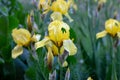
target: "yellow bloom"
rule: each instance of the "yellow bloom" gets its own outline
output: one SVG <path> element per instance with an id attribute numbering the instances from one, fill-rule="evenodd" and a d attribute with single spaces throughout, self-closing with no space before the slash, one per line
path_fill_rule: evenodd
<path id="1" fill-rule="evenodd" d="M 68 7 L 69 9 L 67 2 L 63 0 L 56 0 L 58 1 L 54 1 L 52 4 L 51 9 L 56 12 L 60 12 L 62 14 L 66 14 L 68 11 Z"/>
<path id="2" fill-rule="evenodd" d="M 24 46 L 27 46 L 29 43 L 31 39 L 31 35 L 29 31 L 22 28 L 18 29 L 13 29 L 12 34 L 12 36 L 16 44 Z"/>
<path id="3" fill-rule="evenodd" d="M 48 27 L 48 29 L 49 35 L 47 36 L 42 40 L 36 43 L 35 44 L 36 49 L 37 49 L 44 46 L 49 47 L 50 47 L 52 51 L 54 56 L 56 56 L 60 54 L 63 54 L 64 50 L 67 50 L 69 53 L 69 55 L 75 55 L 77 51 L 77 49 L 73 42 L 71 42 L 73 41 L 69 39 L 70 34 L 69 33 L 69 29 L 70 29 L 68 25 L 62 21 L 56 20 L 52 22 L 51 22 Z"/>
<path id="4" fill-rule="evenodd" d="M 14 28 L 16 29 L 13 29 L 12 34 L 12 36 L 16 44 L 17 44 L 12 51 L 12 58 L 16 58 L 17 57 L 23 53 L 23 47 L 21 46 L 28 46 L 31 41 L 34 41 L 35 42 L 39 40 L 37 39 L 41 37 L 39 36 L 38 38 L 38 34 L 35 38 L 35 34 L 32 38 L 30 32 L 27 30 L 22 28 L 18 29 Z"/>
<path id="5" fill-rule="evenodd" d="M 63 39 L 64 40 L 69 39 L 69 30 L 70 30 L 69 26 L 65 23 L 61 21 L 56 20 L 52 22 L 51 22 L 48 27 L 49 35 L 49 37 L 55 44 L 56 45 L 59 47 L 62 46 Z"/>
<path id="6" fill-rule="evenodd" d="M 120 31 L 120 23 L 116 20 L 112 19 L 108 19 L 110 20 L 106 21 L 105 26 L 106 31 L 113 36 L 115 36 L 117 33 L 118 32 Z"/>
<path id="7" fill-rule="evenodd" d="M 105 30 L 96 34 L 97 39 L 102 37 L 106 36 L 107 33 L 111 35 L 113 38 L 114 36 L 115 38 L 116 34 L 117 36 L 120 31 L 120 24 L 117 20 L 113 19 L 110 19 L 106 21 L 105 24 Z"/>
<path id="8" fill-rule="evenodd" d="M 43 10 L 43 14 L 47 13 L 49 11 L 50 7 L 51 0 L 39 0 L 38 8 Z"/>
<path id="9" fill-rule="evenodd" d="M 64 15 L 68 18 L 71 23 L 73 20 L 69 15 L 68 13 L 69 5 L 66 1 L 62 0 L 58 0 L 56 1 L 55 1 L 52 3 L 51 10 L 55 12 L 58 12 Z"/>

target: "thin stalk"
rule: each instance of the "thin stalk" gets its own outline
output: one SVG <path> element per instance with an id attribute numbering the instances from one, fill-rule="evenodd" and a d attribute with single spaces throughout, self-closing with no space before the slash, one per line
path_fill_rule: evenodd
<path id="1" fill-rule="evenodd" d="M 63 70 L 61 66 L 60 67 L 60 80 L 64 80 L 62 78 L 62 72 Z"/>
<path id="2" fill-rule="evenodd" d="M 116 50 L 118 42 L 118 41 L 119 40 L 115 39 L 115 43 L 113 43 L 113 48 L 112 57 L 112 74 L 113 72 L 112 76 L 112 80 L 119 80 L 117 78 L 116 65 Z M 113 42 L 114 42 L 114 40 L 112 41 Z"/>

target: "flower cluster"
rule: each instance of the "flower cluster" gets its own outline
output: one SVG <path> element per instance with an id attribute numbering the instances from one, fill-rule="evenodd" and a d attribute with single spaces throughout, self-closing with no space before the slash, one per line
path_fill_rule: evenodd
<path id="1" fill-rule="evenodd" d="M 74 20 L 72 19 L 71 18 L 68 13 L 69 8 L 72 7 L 76 10 L 77 10 L 77 6 L 75 5 L 74 0 L 67 0 L 69 1 L 61 0 L 54 0 L 56 1 L 48 0 L 40 0 L 38 6 L 39 10 L 42 10 L 44 15 L 45 14 L 48 13 L 50 10 L 53 11 L 53 12 L 50 17 L 51 17 L 52 21 L 48 26 L 48 33 L 44 38 L 44 39 L 36 43 L 35 44 L 35 48 L 37 49 L 45 46 L 46 47 L 48 52 L 47 55 L 47 63 L 49 67 L 51 67 L 53 63 L 54 57 L 55 56 L 59 57 L 59 61 L 63 64 L 61 65 L 66 66 L 64 65 L 68 66 L 65 64 L 68 64 L 66 60 L 64 59 L 66 59 L 68 55 L 75 55 L 77 51 L 77 49 L 73 42 L 70 38 L 70 28 L 68 24 L 64 22 L 63 21 L 63 16 L 61 15 L 65 15 L 69 20 L 71 22 Z"/>
<path id="2" fill-rule="evenodd" d="M 70 20 L 68 21 L 73 21 L 69 15 L 68 14 L 68 9 L 72 6 L 74 6 L 75 8 L 74 1 L 72 0 L 67 0 L 69 1 L 62 0 L 58 0 L 51 2 L 51 0 L 40 0 L 39 2 L 39 6 L 38 6 L 40 10 L 43 10 L 43 14 L 47 13 L 50 10 L 54 11 L 53 12 L 50 17 L 51 17 L 52 21 L 48 26 L 48 30 L 47 28 L 48 34 L 44 36 L 44 38 L 40 41 L 39 42 L 40 36 L 41 35 L 35 35 L 35 31 L 34 33 L 35 28 L 34 25 L 35 23 L 33 18 L 34 16 L 33 11 L 27 18 L 27 22 L 28 30 L 23 28 L 16 29 L 18 28 L 13 29 L 12 34 L 12 36 L 14 40 L 17 45 L 12 51 L 12 58 L 16 58 L 23 53 L 23 47 L 28 47 L 30 46 L 31 48 L 29 49 L 35 49 L 34 51 L 36 52 L 37 49 L 42 47 L 46 47 L 47 51 L 46 57 L 47 59 L 47 65 L 49 69 L 53 69 L 52 68 L 54 61 L 54 57 L 57 57 L 58 61 L 56 62 L 60 63 L 60 67 L 67 67 L 68 65 L 66 58 L 69 56 L 75 55 L 77 51 L 77 48 L 73 42 L 74 41 L 70 39 L 70 28 L 68 24 L 64 22 L 63 23 L 63 19 L 62 15 L 64 15 Z M 69 78 L 70 74 L 70 70 L 68 67 L 68 70 L 66 72 L 66 78 Z M 31 45 L 32 44 L 33 46 L 32 48 Z"/>
<path id="3" fill-rule="evenodd" d="M 75 5 L 74 0 L 67 0 L 69 1 L 61 0 L 57 0 L 52 2 L 52 0 L 40 0 L 38 6 L 39 9 L 43 11 L 43 14 L 45 14 L 51 10 L 52 11 L 54 12 L 51 14 L 54 18 L 55 16 L 55 20 L 56 18 L 57 16 L 59 19 L 61 19 L 63 18 L 61 18 L 62 16 L 63 15 L 64 15 L 68 18 L 71 23 L 73 20 L 70 16 L 69 17 L 68 11 L 71 6 L 76 10 L 77 10 L 77 6 Z M 59 15 L 60 13 L 61 17 L 60 15 L 60 18 L 59 17 L 59 16 L 56 15 Z M 53 17 L 52 19 L 54 20 Z"/>

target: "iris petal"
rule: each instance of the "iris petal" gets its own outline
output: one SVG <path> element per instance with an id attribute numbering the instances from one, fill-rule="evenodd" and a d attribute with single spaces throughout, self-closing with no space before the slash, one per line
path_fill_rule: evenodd
<path id="1" fill-rule="evenodd" d="M 104 29 L 104 31 L 97 33 L 96 36 L 97 39 L 100 38 L 104 37 L 104 35 L 105 37 L 107 33 Z"/>
<path id="2" fill-rule="evenodd" d="M 60 20 L 60 22 L 63 18 L 62 19 L 62 14 L 58 12 L 53 12 L 51 15 L 51 17 L 53 21 L 56 20 Z"/>
<path id="3" fill-rule="evenodd" d="M 50 39 L 47 37 L 44 38 L 44 39 L 36 43 L 35 44 L 35 48 L 37 49 L 44 46 L 48 43 Z"/>
<path id="4" fill-rule="evenodd" d="M 73 20 L 69 15 L 67 12 L 65 15 L 69 20 L 71 23 Z"/>
<path id="5" fill-rule="evenodd" d="M 23 53 L 23 47 L 18 45 L 17 46 L 16 45 L 12 51 L 12 58 L 16 59 L 14 58 L 16 58 Z"/>
<path id="6" fill-rule="evenodd" d="M 73 40 L 67 39 L 69 40 L 65 40 L 64 39 L 63 44 L 64 49 L 68 51 L 70 56 L 73 55 L 75 55 L 77 51 L 77 49 L 73 42 L 71 41 Z"/>

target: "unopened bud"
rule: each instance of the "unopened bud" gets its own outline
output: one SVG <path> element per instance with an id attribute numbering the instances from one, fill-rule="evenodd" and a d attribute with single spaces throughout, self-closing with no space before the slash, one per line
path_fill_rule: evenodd
<path id="1" fill-rule="evenodd" d="M 67 61 L 63 61 L 65 62 L 62 64 L 62 67 L 67 67 L 68 66 L 68 62 Z"/>
<path id="2" fill-rule="evenodd" d="M 31 33 L 32 30 L 32 28 L 34 21 L 34 14 L 32 10 L 30 14 L 30 15 L 27 16 L 27 21 L 28 29 Z"/>
<path id="3" fill-rule="evenodd" d="M 47 64 L 50 71 L 52 68 L 54 57 L 52 51 L 50 47 L 48 47 L 47 60 Z"/>
<path id="4" fill-rule="evenodd" d="M 70 78 L 70 69 L 68 68 L 65 75 L 65 80 L 69 80 Z"/>
<path id="5" fill-rule="evenodd" d="M 49 80 L 56 80 L 56 71 L 55 69 L 53 73 L 49 73 Z"/>

